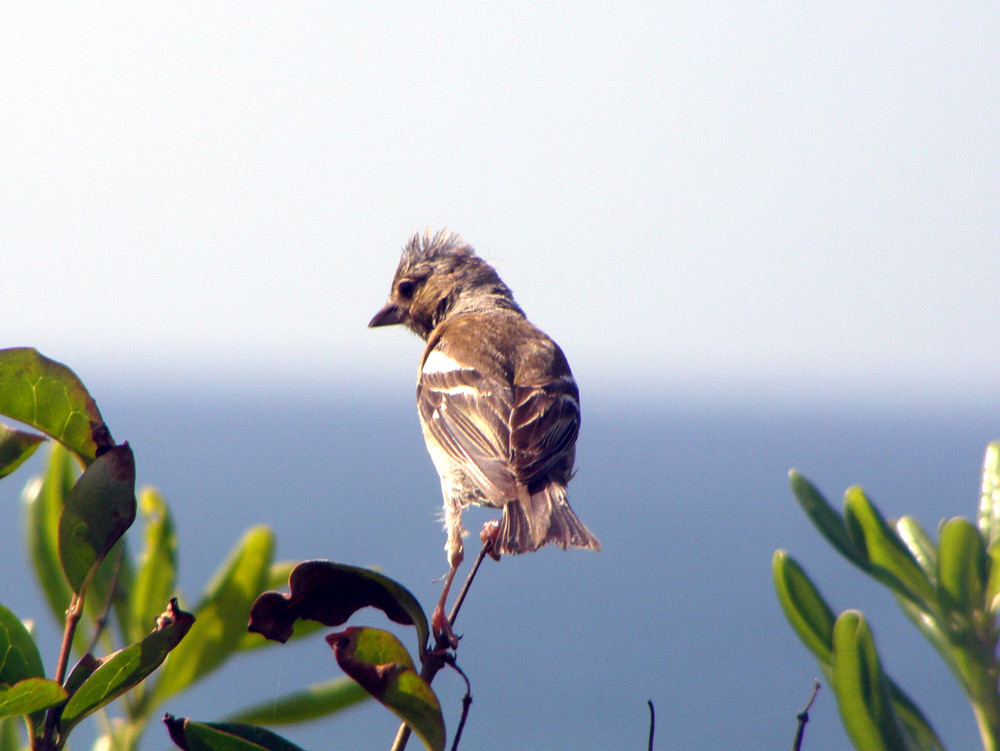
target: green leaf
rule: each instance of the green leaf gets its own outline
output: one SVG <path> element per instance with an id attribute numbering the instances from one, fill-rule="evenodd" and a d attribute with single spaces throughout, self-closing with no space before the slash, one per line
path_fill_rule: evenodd
<path id="1" fill-rule="evenodd" d="M 422 656 L 427 647 L 429 632 L 426 616 L 415 597 L 399 583 L 377 572 L 367 569 L 320 560 L 304 562 L 295 567 L 289 578 L 290 594 L 286 595 L 276 592 L 266 592 L 259 597 L 251 609 L 249 630 L 271 639 L 284 642 L 293 634 L 293 625 L 297 619 L 314 620 L 328 626 L 337 626 L 346 622 L 358 609 L 369 606 L 383 610 L 390 619 L 397 623 L 415 626 Z"/>
<path id="2" fill-rule="evenodd" d="M 779 601 L 787 619 L 803 643 L 816 657 L 821 665 L 829 667 L 832 657 L 832 643 L 835 615 L 799 564 L 784 551 L 779 550 L 774 553 L 772 565 L 773 580 Z"/>
<path id="3" fill-rule="evenodd" d="M 932 584 L 936 581 L 938 564 L 937 563 L 937 551 L 933 542 L 915 519 L 909 516 L 903 516 L 896 523 L 896 530 L 900 538 L 906 546 L 928 579 Z"/>
<path id="4" fill-rule="evenodd" d="M 145 521 L 145 547 L 140 557 L 138 571 L 130 591 L 131 621 L 133 631 L 141 632 L 150 628 L 163 605 L 175 591 L 177 544 L 177 535 L 173 519 L 163 496 L 154 488 L 144 488 L 139 495 L 138 504 Z M 138 634 L 133 634 L 132 639 L 138 638 Z"/>
<path id="5" fill-rule="evenodd" d="M 864 551 L 855 544 L 847 528 L 844 518 L 829 504 L 816 487 L 797 471 L 793 469 L 789 474 L 790 486 L 801 507 L 820 532 L 838 552 L 864 571 L 868 571 L 870 567 Z"/>
<path id="6" fill-rule="evenodd" d="M 945 747 L 929 722 L 916 705 L 892 679 L 887 677 L 889 695 L 892 702 L 892 706 L 900 723 L 906 742 L 906 748 L 916 751 L 945 751 Z"/>
<path id="7" fill-rule="evenodd" d="M 188 637 L 178 648 L 160 674 L 155 691 L 155 703 L 159 703 L 189 686 L 220 665 L 231 656 L 244 634 L 251 605 L 266 583 L 275 543 L 273 532 L 266 527 L 258 526 L 249 530 L 235 548 L 209 585 L 202 601 L 195 610 L 197 624 Z"/>
<path id="8" fill-rule="evenodd" d="M 172 740 L 179 747 L 188 751 L 303 751 L 299 747 L 271 731 L 256 726 L 236 723 L 201 723 L 186 719 L 165 715 L 164 720 Z"/>
<path id="9" fill-rule="evenodd" d="M 981 534 L 975 525 L 962 517 L 954 517 L 943 524 L 939 533 L 938 556 L 938 597 L 948 610 L 956 611 L 964 615 L 971 621 L 975 616 L 975 611 L 985 609 L 984 596 L 987 581 L 989 564 Z"/>
<path id="10" fill-rule="evenodd" d="M 890 702 L 886 677 L 882 671 L 872 634 L 862 614 L 857 611 L 847 610 L 838 617 L 834 626 L 833 643 L 832 681 L 844 727 L 855 746 L 863 751 L 907 751 L 898 720 Z"/>
<path id="11" fill-rule="evenodd" d="M 0 423 L 0 478 L 7 476 L 15 470 L 28 458 L 32 455 L 45 438 L 37 434 L 22 431 Z"/>
<path id="12" fill-rule="evenodd" d="M 978 527 L 986 541 L 987 548 L 1000 541 L 1000 441 L 995 441 L 988 444 L 984 457 L 978 518 Z"/>
<path id="13" fill-rule="evenodd" d="M 51 611 L 57 622 L 63 621 L 72 596 L 72 591 L 65 579 L 59 557 L 58 539 L 59 521 L 66 495 L 73 486 L 80 473 L 66 448 L 54 442 L 51 446 L 44 476 L 31 481 L 26 485 L 23 496 L 26 518 L 27 545 L 35 574 Z"/>
<path id="14" fill-rule="evenodd" d="M 228 718 L 231 722 L 248 723 L 259 725 L 282 725 L 300 723 L 324 717 L 368 699 L 370 695 L 355 681 L 345 676 L 311 686 L 305 690 L 243 709 Z"/>
<path id="15" fill-rule="evenodd" d="M 57 683 L 43 678 L 35 677 L 22 680 L 13 685 L 0 684 L 0 717 L 11 716 L 30 715 L 60 703 L 66 699 L 68 693 Z"/>
<path id="16" fill-rule="evenodd" d="M 84 464 L 90 464 L 96 459 L 99 449 L 113 444 L 96 404 L 78 377 L 68 367 L 45 357 L 32 348 L 12 348 L 0 350 L 0 413 L 38 429 L 62 443 L 77 455 Z"/>
<path id="17" fill-rule="evenodd" d="M 14 717 L 0 718 L 0 751 L 22 751 L 20 737 L 19 738 L 18 720 Z"/>
<path id="18" fill-rule="evenodd" d="M 412 658 L 396 637 L 389 632 L 378 629 L 353 627 L 339 633 L 330 634 L 326 638 L 333 649 L 339 666 L 374 697 L 407 723 L 431 751 L 442 751 L 445 746 L 445 727 L 438 699 L 430 687 L 416 671 Z"/>
<path id="19" fill-rule="evenodd" d="M 848 521 L 848 526 L 855 525 L 863 535 L 866 554 L 871 566 L 870 573 L 891 588 L 927 609 L 934 600 L 934 591 L 928 578 L 894 528 L 890 526 L 860 488 L 855 486 L 845 492 L 845 517 Z"/>
<path id="20" fill-rule="evenodd" d="M 135 485 L 135 466 L 132 452 L 127 443 L 108 450 L 94 461 L 80 477 L 67 496 L 59 525 L 59 551 L 63 570 L 72 588 L 77 594 L 81 593 L 108 552 L 134 521 L 136 512 Z"/>
<path id="21" fill-rule="evenodd" d="M 12 685 L 24 679 L 44 676 L 44 668 L 37 645 L 22 621 L 11 611 L 0 604 L 0 683 Z"/>
<path id="22" fill-rule="evenodd" d="M 60 722 L 61 734 L 65 737 L 80 720 L 115 699 L 141 682 L 160 665 L 169 653 L 177 647 L 194 624 L 194 617 L 176 607 L 176 600 L 172 600 L 168 609 L 161 617 L 156 629 L 141 641 L 118 651 L 99 661 L 99 666 L 88 674 L 63 709 Z"/>

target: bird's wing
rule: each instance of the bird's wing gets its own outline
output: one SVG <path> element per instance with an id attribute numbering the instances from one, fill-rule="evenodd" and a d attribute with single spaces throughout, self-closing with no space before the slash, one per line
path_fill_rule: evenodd
<path id="1" fill-rule="evenodd" d="M 510 461 L 510 434 L 508 419 L 512 409 L 512 395 L 510 387 L 499 381 L 487 377 L 478 369 L 464 365 L 437 350 L 432 350 L 425 359 L 418 382 L 417 393 L 418 410 L 429 440 L 434 440 L 450 461 L 458 465 L 467 478 L 492 502 L 499 505 L 517 496 L 514 474 Z"/>
<path id="2" fill-rule="evenodd" d="M 510 422 L 511 445 L 518 481 L 530 488 L 539 480 L 546 479 L 549 473 L 558 466 L 564 482 L 568 480 L 573 468 L 574 446 L 580 428 L 580 416 L 578 390 L 572 376 L 568 374 L 548 381 L 541 385 L 516 387 L 514 391 L 514 407 Z"/>

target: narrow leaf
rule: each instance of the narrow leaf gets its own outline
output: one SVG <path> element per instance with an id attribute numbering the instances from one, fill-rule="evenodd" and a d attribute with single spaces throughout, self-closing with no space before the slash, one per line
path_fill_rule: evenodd
<path id="1" fill-rule="evenodd" d="M 991 546 L 1000 539 L 1000 441 L 995 441 L 988 444 L 984 457 L 978 518 L 978 527 L 986 541 L 987 547 Z"/>
<path id="2" fill-rule="evenodd" d="M 832 681 L 844 727 L 855 746 L 866 751 L 907 751 L 897 718 L 890 702 L 886 677 L 882 671 L 872 634 L 862 614 L 857 611 L 848 610 L 838 616 L 834 627 L 833 646 Z"/>
<path id="3" fill-rule="evenodd" d="M 42 678 L 26 678 L 13 685 L 0 684 L 0 717 L 30 715 L 55 705 L 65 700 L 67 696 L 66 691 L 58 683 Z"/>
<path id="4" fill-rule="evenodd" d="M 139 494 L 138 505 L 145 522 L 145 546 L 140 556 L 138 569 L 130 594 L 131 619 L 133 631 L 143 632 L 151 627 L 163 603 L 167 601 L 175 590 L 177 543 L 177 535 L 172 516 L 162 495 L 154 488 L 145 488 Z M 133 633 L 132 639 L 138 638 L 138 634 Z"/>
<path id="5" fill-rule="evenodd" d="M 100 451 L 113 444 L 96 404 L 76 374 L 66 366 L 45 357 L 32 348 L 13 348 L 0 350 L 0 413 L 33 427 L 55 438 L 77 455 L 85 465 L 93 462 Z"/>
<path id="6" fill-rule="evenodd" d="M 915 519 L 909 516 L 903 516 L 896 523 L 896 530 L 899 536 L 921 568 L 928 579 L 932 584 L 936 581 L 938 564 L 937 563 L 937 551 L 933 542 Z"/>
<path id="7" fill-rule="evenodd" d="M 175 652 L 158 677 L 155 693 L 155 703 L 159 703 L 189 686 L 227 660 L 235 650 L 246 629 L 247 618 L 251 605 L 262 590 L 266 582 L 275 544 L 273 532 L 266 527 L 258 526 L 249 530 L 238 544 L 210 583 L 202 601 L 195 610 L 198 624 Z"/>
<path id="8" fill-rule="evenodd" d="M 192 627 L 194 616 L 177 608 L 176 600 L 172 600 L 166 612 L 162 614 L 155 630 L 141 641 L 116 652 L 101 660 L 99 666 L 88 675 L 64 707 L 61 717 L 61 732 L 64 737 L 83 718 L 112 701 L 141 682 L 161 664 L 166 657 L 182 640 Z"/>
<path id="9" fill-rule="evenodd" d="M 131 448 L 126 443 L 106 451 L 90 465 L 67 495 L 59 526 L 59 551 L 63 570 L 74 591 L 79 594 L 112 547 L 132 524 L 136 514 L 135 483 L 135 464 Z"/>
<path id="10" fill-rule="evenodd" d="M 779 602 L 787 619 L 801 640 L 823 666 L 829 666 L 832 658 L 832 643 L 835 615 L 801 567 L 784 550 L 775 551 L 772 566 L 773 579 Z"/>
<path id="11" fill-rule="evenodd" d="M 899 721 L 906 740 L 906 748 L 916 751 L 945 751 L 945 747 L 931 725 L 914 702 L 910 698 L 892 679 L 888 677 L 888 690 L 893 709 Z"/>
<path id="12" fill-rule="evenodd" d="M 269 701 L 243 709 L 227 719 L 233 722 L 270 726 L 302 723 L 330 715 L 368 699 L 371 695 L 355 681 L 346 677 L 342 677 L 314 685 L 303 691 L 293 693 L 279 698 L 275 701 Z"/>
<path id="13" fill-rule="evenodd" d="M 439 702 L 429 685 L 417 673 L 411 657 L 396 637 L 387 631 L 369 628 L 348 628 L 344 632 L 331 634 L 325 637 L 333 649 L 339 666 L 374 697 L 407 723 L 431 751 L 442 751 L 445 746 L 445 728 Z"/>
<path id="14" fill-rule="evenodd" d="M 252 725 L 236 723 L 201 723 L 186 719 L 165 715 L 164 720 L 171 738 L 177 746 L 188 751 L 303 751 L 299 747 L 271 731 Z"/>
<path id="15" fill-rule="evenodd" d="M 45 438 L 37 434 L 19 430 L 0 422 L 0 479 L 10 474 L 32 455 Z"/>
<path id="16" fill-rule="evenodd" d="M 66 495 L 73 486 L 80 472 L 70 456 L 68 450 L 59 443 L 52 442 L 44 476 L 33 480 L 26 485 L 23 496 L 26 519 L 27 545 L 35 575 L 56 622 L 63 622 L 73 592 L 64 577 L 59 556 L 58 539 L 59 521 Z"/>
<path id="17" fill-rule="evenodd" d="M 869 571 L 869 564 L 863 549 L 857 547 L 848 531 L 844 518 L 831 506 L 814 485 L 796 470 L 790 470 L 789 477 L 791 488 L 801 507 L 820 532 L 834 548 L 850 561 L 863 570 Z"/>
<path id="18" fill-rule="evenodd" d="M 855 486 L 845 492 L 845 514 L 862 532 L 868 558 L 871 564 L 871 574 L 890 587 L 925 607 L 934 600 L 934 592 L 929 580 L 906 545 L 860 488 Z"/>
<path id="19" fill-rule="evenodd" d="M 251 609 L 249 630 L 275 640 L 284 642 L 292 635 L 294 622 L 299 619 L 315 620 L 329 627 L 344 624 L 358 609 L 369 606 L 383 610 L 390 619 L 397 623 L 416 626 L 421 655 L 426 648 L 429 634 L 426 616 L 415 597 L 399 583 L 375 571 L 326 561 L 308 561 L 300 564 L 293 570 L 289 578 L 290 595 L 267 591 L 259 597 Z"/>
<path id="20" fill-rule="evenodd" d="M 970 623 L 975 616 L 975 611 L 985 608 L 984 600 L 989 564 L 981 534 L 975 525 L 962 517 L 954 517 L 943 524 L 939 533 L 938 556 L 938 592 L 940 600 L 948 610 L 956 611 L 966 616 Z"/>

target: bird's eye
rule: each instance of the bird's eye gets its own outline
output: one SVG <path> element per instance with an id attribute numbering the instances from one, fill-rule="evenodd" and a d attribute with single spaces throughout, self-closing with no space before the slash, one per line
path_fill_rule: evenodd
<path id="1" fill-rule="evenodd" d="M 400 296 L 407 299 L 411 298 L 414 293 L 416 287 L 416 283 L 413 280 L 405 279 L 399 282 L 397 286 L 397 290 Z"/>

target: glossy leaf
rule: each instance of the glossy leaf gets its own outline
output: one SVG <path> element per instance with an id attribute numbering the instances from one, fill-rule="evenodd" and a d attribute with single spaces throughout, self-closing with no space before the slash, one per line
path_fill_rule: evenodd
<path id="1" fill-rule="evenodd" d="M 188 751 L 302 751 L 302 749 L 273 732 L 257 726 L 237 723 L 201 723 L 182 718 L 177 718 L 167 715 L 164 720 L 171 738 L 177 746 Z"/>
<path id="2" fill-rule="evenodd" d="M 790 470 L 789 479 L 791 488 L 801 507 L 823 536 L 830 542 L 832 546 L 853 563 L 865 571 L 869 571 L 869 564 L 863 549 L 858 547 L 852 539 L 844 519 L 827 501 L 818 490 L 818 489 L 796 470 Z"/>
<path id="3" fill-rule="evenodd" d="M 326 637 L 334 652 L 340 668 L 411 727 L 430 750 L 441 751 L 445 745 L 445 730 L 439 702 L 429 685 L 418 675 L 410 655 L 395 636 L 387 631 L 369 628 L 348 628 L 344 632 L 331 634 Z"/>
<path id="4" fill-rule="evenodd" d="M 995 441 L 988 444 L 984 457 L 978 518 L 978 527 L 986 542 L 987 548 L 1000 541 L 1000 441 Z"/>
<path id="5" fill-rule="evenodd" d="M 236 649 L 245 631 L 251 605 L 262 590 L 267 580 L 275 543 L 272 530 L 259 525 L 247 531 L 208 586 L 202 601 L 195 610 L 197 625 L 174 653 L 159 675 L 155 691 L 155 704 L 183 690 L 227 660 Z"/>
<path id="6" fill-rule="evenodd" d="M 854 523 L 863 535 L 866 555 L 871 565 L 871 573 L 892 588 L 922 605 L 934 601 L 934 591 L 928 578 L 894 528 L 890 526 L 860 488 L 852 487 L 845 492 L 845 516 L 850 527 Z"/>
<path id="7" fill-rule="evenodd" d="M 831 648 L 835 615 L 801 567 L 785 551 L 779 550 L 774 555 L 772 565 L 773 580 L 779 601 L 787 619 L 805 646 L 814 654 L 821 664 L 828 666 L 831 661 Z"/>
<path id="8" fill-rule="evenodd" d="M 42 678 L 27 678 L 11 686 L 0 682 L 0 717 L 10 716 L 31 715 L 66 700 L 67 692 L 58 683 Z"/>
<path id="9" fill-rule="evenodd" d="M 896 523 L 896 531 L 902 541 L 906 546 L 932 585 L 936 580 L 937 574 L 937 551 L 933 542 L 915 519 L 909 516 L 903 516 Z"/>
<path id="10" fill-rule="evenodd" d="M 127 443 L 108 450 L 90 465 L 67 495 L 59 525 L 59 552 L 63 570 L 72 588 L 79 594 L 110 550 L 134 521 L 136 513 L 135 484 L 135 464 L 132 452 Z"/>
<path id="11" fill-rule="evenodd" d="M 424 651 L 428 642 L 429 630 L 425 614 L 414 596 L 398 582 L 372 570 L 325 561 L 307 561 L 296 566 L 289 578 L 290 594 L 286 595 L 276 592 L 266 592 L 257 599 L 251 611 L 249 630 L 275 640 L 284 642 L 292 635 L 294 622 L 298 619 L 315 620 L 327 626 L 343 625 L 358 609 L 369 606 L 383 610 L 392 621 L 405 625 L 414 625 L 417 631 L 419 648 Z"/>
<path id="12" fill-rule="evenodd" d="M 21 620 L 11 611 L 0 604 L 0 683 L 11 685 L 27 678 L 42 677 L 44 672 L 41 656 L 34 640 Z"/>
<path id="13" fill-rule="evenodd" d="M 841 614 L 834 625 L 833 646 L 832 681 L 844 727 L 855 746 L 863 751 L 907 751 L 900 727 L 889 698 L 887 680 L 882 671 L 872 634 L 861 613 L 849 610 Z"/>
<path id="14" fill-rule="evenodd" d="M 0 479 L 10 474 L 32 455 L 45 438 L 37 434 L 16 429 L 0 422 Z"/>
<path id="15" fill-rule="evenodd" d="M 241 710 L 228 719 L 233 722 L 270 726 L 300 723 L 324 717 L 371 698 L 368 692 L 352 679 L 345 676 L 322 683 L 313 685 L 303 691 L 297 692 Z"/>
<path id="16" fill-rule="evenodd" d="M 13 348 L 0 350 L 0 413 L 33 427 L 55 438 L 77 455 L 85 465 L 93 462 L 101 450 L 113 444 L 96 404 L 76 374 L 66 366 L 47 358 L 32 348 Z"/>
<path id="17" fill-rule="evenodd" d="M 940 601 L 949 609 L 973 617 L 973 611 L 984 608 L 984 596 L 988 573 L 988 560 L 982 537 L 976 526 L 964 518 L 956 517 L 944 523 L 939 533 L 938 554 L 938 592 Z"/>
<path id="18" fill-rule="evenodd" d="M 151 628 L 164 602 L 168 601 L 175 591 L 177 542 L 177 535 L 173 519 L 163 496 L 154 488 L 144 488 L 139 494 L 138 505 L 145 522 L 145 545 L 139 559 L 138 568 L 130 593 L 132 640 L 137 639 L 141 633 Z"/>
<path id="19" fill-rule="evenodd" d="M 176 607 L 176 600 L 172 600 L 168 609 L 161 617 L 157 628 L 141 641 L 118 651 L 99 661 L 99 666 L 89 673 L 64 707 L 61 715 L 60 726 L 63 737 L 83 718 L 130 690 L 152 673 L 182 641 L 194 622 L 193 616 Z"/>
<path id="20" fill-rule="evenodd" d="M 58 539 L 59 521 L 66 495 L 71 489 L 80 473 L 67 450 L 61 444 L 52 442 L 44 476 L 30 481 L 25 488 L 23 497 L 25 511 L 28 548 L 35 575 L 44 594 L 50 610 L 57 622 L 63 621 L 72 596 L 72 591 L 64 576 L 59 556 Z"/>

